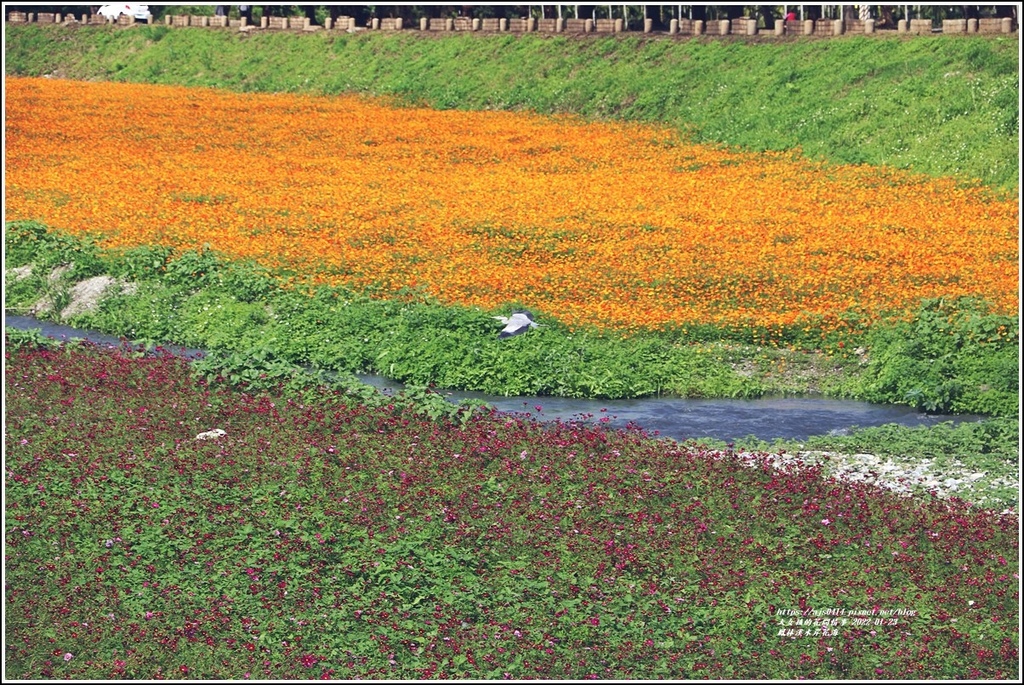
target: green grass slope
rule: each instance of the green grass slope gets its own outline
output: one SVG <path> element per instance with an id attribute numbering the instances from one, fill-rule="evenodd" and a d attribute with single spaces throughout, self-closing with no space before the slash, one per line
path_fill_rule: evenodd
<path id="1" fill-rule="evenodd" d="M 519 109 L 663 123 L 688 131 L 695 140 L 754 149 L 802 149 L 807 156 L 835 161 L 896 166 L 934 175 L 948 175 L 1013 191 L 1019 184 L 1018 37 L 847 37 L 825 40 L 745 40 L 466 34 L 428 38 L 416 32 L 347 34 L 343 33 L 241 32 L 144 26 L 130 28 L 9 25 L 5 27 L 6 76 L 25 75 L 223 87 L 239 90 L 375 94 L 439 108 Z"/>

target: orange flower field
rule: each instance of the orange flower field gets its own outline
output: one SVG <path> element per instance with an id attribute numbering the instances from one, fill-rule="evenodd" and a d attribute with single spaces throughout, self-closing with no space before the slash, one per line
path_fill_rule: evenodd
<path id="1" fill-rule="evenodd" d="M 302 282 L 328 282 L 384 294 L 411 286 L 444 302 L 498 309 L 517 303 L 576 327 L 584 323 L 621 331 L 694 325 L 789 327 L 833 321 L 850 310 L 868 317 L 912 311 L 924 297 L 973 295 L 985 298 L 1004 314 L 1018 311 L 1018 207 L 1016 201 L 995 199 L 986 191 L 888 169 L 815 165 L 792 154 L 748 154 L 689 144 L 673 130 L 629 123 L 593 123 L 521 113 L 442 111 L 394 107 L 361 98 L 236 93 L 192 88 L 15 78 L 6 79 L 6 220 L 33 219 L 74 234 L 95 233 L 107 247 L 163 244 L 185 249 L 207 246 L 234 258 L 250 258 Z"/>

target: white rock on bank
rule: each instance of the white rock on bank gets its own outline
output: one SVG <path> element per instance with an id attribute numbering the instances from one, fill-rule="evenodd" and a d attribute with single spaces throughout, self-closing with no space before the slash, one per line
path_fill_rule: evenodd
<path id="1" fill-rule="evenodd" d="M 137 290 L 137 284 L 114 278 L 108 275 L 100 275 L 78 282 L 68 290 L 68 301 L 59 314 L 64 318 L 96 311 L 102 298 L 113 288 L 119 293 L 132 294 Z M 50 295 L 46 295 L 37 301 L 27 312 L 29 316 L 37 316 L 50 311 L 55 307 Z M 47 277 L 50 284 L 56 284 L 73 266 L 63 265 L 54 269 Z M 24 266 L 6 272 L 14 275 L 17 281 L 31 274 L 31 266 Z"/>
<path id="2" fill-rule="evenodd" d="M 62 317 L 67 317 L 95 311 L 101 299 L 111 287 L 116 287 L 123 293 L 132 294 L 137 286 L 133 283 L 124 283 L 108 275 L 100 275 L 82 281 L 73 286 L 70 292 L 70 302 L 61 312 Z"/>
<path id="3" fill-rule="evenodd" d="M 12 277 L 14 281 L 19 281 L 30 276 L 32 273 L 32 265 L 23 265 L 23 266 L 7 269 L 5 273 L 7 277 Z"/>

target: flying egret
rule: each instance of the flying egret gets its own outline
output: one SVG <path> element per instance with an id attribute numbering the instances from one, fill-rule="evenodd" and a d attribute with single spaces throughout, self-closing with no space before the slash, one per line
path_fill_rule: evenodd
<path id="1" fill-rule="evenodd" d="M 493 317 L 506 326 L 498 335 L 499 339 L 506 338 L 526 332 L 530 328 L 535 328 L 540 325 L 533 321 L 532 313 L 526 310 L 515 310 L 511 316 L 507 318 L 500 316 Z"/>

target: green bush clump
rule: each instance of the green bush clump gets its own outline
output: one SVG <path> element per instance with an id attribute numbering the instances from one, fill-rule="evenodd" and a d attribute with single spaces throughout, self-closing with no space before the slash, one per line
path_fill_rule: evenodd
<path id="1" fill-rule="evenodd" d="M 913 319 L 875 330 L 869 337 L 871 353 L 863 384 L 865 398 L 873 401 L 900 402 L 928 411 L 974 412 L 1004 416 L 1018 415 L 1019 407 L 1019 317 L 991 314 L 985 302 L 964 298 L 955 300 L 935 299 L 925 301 Z"/>
<path id="2" fill-rule="evenodd" d="M 4 255 L 6 268 L 28 264 L 37 259 L 42 260 L 43 256 L 43 250 L 42 243 L 50 238 L 50 232 L 45 225 L 35 221 L 6 222 L 4 236 L 5 250 Z"/>
<path id="3" fill-rule="evenodd" d="M 136 281 L 154 278 L 163 273 L 174 252 L 173 248 L 166 246 L 141 246 L 122 250 L 110 250 L 110 265 L 112 275 Z"/>
<path id="4" fill-rule="evenodd" d="M 140 281 L 133 293 L 116 294 L 103 299 L 96 313 L 79 315 L 70 319 L 69 323 L 83 327 L 92 328 L 140 342 L 186 344 L 180 335 L 179 307 L 186 294 L 182 289 L 171 288 L 157 281 Z"/>
<path id="5" fill-rule="evenodd" d="M 5 274 L 4 299 L 6 311 L 20 314 L 28 312 L 31 308 L 47 290 L 48 284 L 46 275 L 34 271 L 20 278 L 11 272 Z"/>
<path id="6" fill-rule="evenodd" d="M 96 241 L 91 236 L 75 237 L 62 232 L 49 230 L 45 225 L 35 221 L 16 221 L 5 223 L 5 268 L 30 264 L 38 271 L 49 271 L 57 267 L 65 266 L 69 268 L 64 278 L 80 280 L 103 273 L 106 266 Z"/>
<path id="7" fill-rule="evenodd" d="M 62 343 L 52 338 L 42 335 L 39 329 L 29 329 L 25 330 L 5 327 L 5 339 L 6 347 L 11 350 L 19 350 L 24 349 L 33 350 L 44 349 L 55 350 L 61 348 Z"/>

